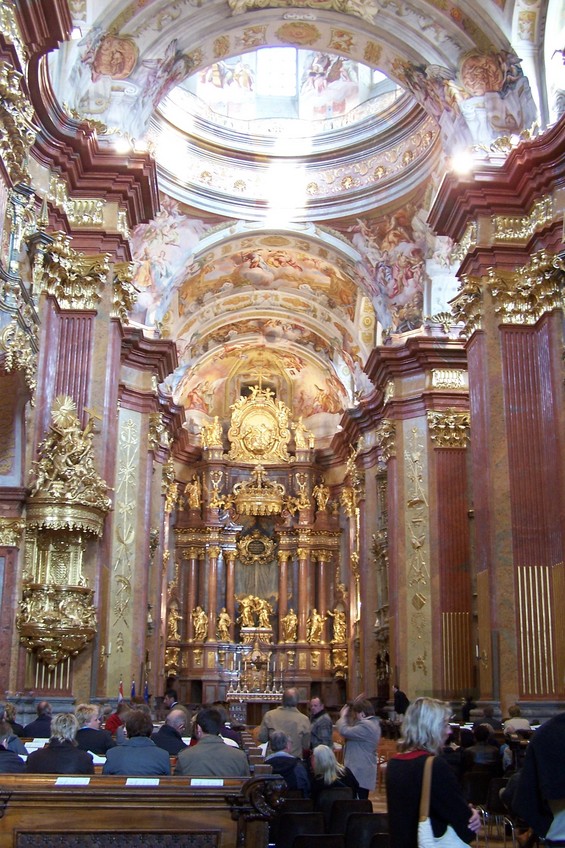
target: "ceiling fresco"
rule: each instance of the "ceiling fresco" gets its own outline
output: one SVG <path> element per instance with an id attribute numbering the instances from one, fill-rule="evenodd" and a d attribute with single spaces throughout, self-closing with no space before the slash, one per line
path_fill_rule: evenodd
<path id="1" fill-rule="evenodd" d="M 495 162 L 502 154 L 498 139 L 532 131 L 532 124 L 550 107 L 542 99 L 543 74 L 531 57 L 562 47 L 563 14 L 549 13 L 556 25 L 552 43 L 543 45 L 543 1 L 432 3 L 425 0 L 237 0 L 71 0 L 75 38 L 48 56 L 54 96 L 70 118 L 94 122 L 99 144 L 149 149 L 156 159 L 160 188 L 160 210 L 152 221 L 139 225 L 130 236 L 137 301 L 130 319 L 148 334 L 174 338 L 180 364 L 162 385 L 185 408 L 188 437 L 197 445 L 199 428 L 215 414 L 226 419 L 241 387 L 254 378 L 269 379 L 296 418 L 302 414 L 320 446 L 328 445 L 344 413 L 374 389 L 362 370 L 373 347 L 387 338 L 395 343 L 421 326 L 426 316 L 445 310 L 457 287 L 451 242 L 433 235 L 427 223 L 428 210 L 455 153 L 466 150 Z M 261 48 L 294 48 L 296 63 L 296 92 L 284 100 L 271 53 L 271 80 L 261 78 Z"/>

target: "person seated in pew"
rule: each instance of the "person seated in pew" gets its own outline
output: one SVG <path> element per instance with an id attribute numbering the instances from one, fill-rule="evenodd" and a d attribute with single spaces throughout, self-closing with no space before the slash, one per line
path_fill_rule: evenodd
<path id="1" fill-rule="evenodd" d="M 36 706 L 37 718 L 24 727 L 24 737 L 29 738 L 45 738 L 49 739 L 51 736 L 51 731 L 52 709 L 51 704 L 47 701 L 40 701 Z"/>
<path id="2" fill-rule="evenodd" d="M 16 721 L 16 709 L 14 705 L 8 702 L 0 706 L 4 708 L 4 717 L 6 721 L 11 727 L 14 734 L 19 737 L 24 737 L 24 726 Z"/>
<path id="3" fill-rule="evenodd" d="M 187 723 L 187 717 L 186 712 L 182 709 L 173 709 L 167 715 L 165 722 L 157 732 L 153 733 L 151 738 L 156 745 L 169 753 L 169 755 L 177 756 L 180 751 L 189 746 L 183 741 L 183 733 L 186 733 Z"/>
<path id="4" fill-rule="evenodd" d="M 125 723 L 127 738 L 122 744 L 108 750 L 102 773 L 112 775 L 167 775 L 171 773 L 169 753 L 157 746 L 151 738 L 153 731 L 153 723 L 150 716 L 143 710 L 129 710 Z"/>
<path id="5" fill-rule="evenodd" d="M 78 721 L 73 713 L 60 713 L 53 717 L 51 724 L 51 738 L 45 746 L 29 754 L 26 763 L 26 772 L 44 774 L 94 774 L 94 766 L 93 759 L 91 754 L 78 748 L 76 742 L 76 735 L 78 728 Z"/>
<path id="6" fill-rule="evenodd" d="M 94 704 L 80 704 L 75 710 L 75 715 L 77 719 L 79 729 L 76 736 L 77 746 L 82 750 L 89 751 L 97 755 L 105 756 L 108 750 L 116 745 L 110 733 L 100 728 L 101 721 L 99 713 L 99 707 Z"/>
<path id="7" fill-rule="evenodd" d="M 11 726 L 5 721 L 0 724 L 0 773 L 4 774 L 9 773 L 23 773 L 25 770 L 25 762 L 18 754 L 8 748 L 8 742 L 13 735 Z"/>
<path id="8" fill-rule="evenodd" d="M 11 751 L 18 755 L 27 756 L 28 752 L 25 745 L 18 735 L 13 730 L 7 718 L 5 706 L 0 704 L 0 727 L 2 727 L 6 735 L 6 747 Z"/>
<path id="9" fill-rule="evenodd" d="M 265 759 L 265 763 L 272 766 L 272 774 L 278 774 L 284 778 L 289 790 L 300 790 L 305 798 L 310 797 L 310 782 L 308 774 L 302 761 L 290 753 L 292 745 L 290 738 L 283 731 L 275 731 L 271 734 L 270 741 L 272 753 Z"/>
<path id="10" fill-rule="evenodd" d="M 179 753 L 175 770 L 175 774 L 197 776 L 216 776 L 220 777 L 245 776 L 251 775 L 246 754 L 238 748 L 225 744 L 220 735 L 222 724 L 222 718 L 219 712 L 213 708 L 203 708 L 197 713 L 194 723 L 194 734 L 198 743 Z"/>
<path id="11" fill-rule="evenodd" d="M 490 727 L 486 724 L 480 724 L 474 732 L 475 742 L 463 751 L 462 758 L 462 772 L 477 771 L 489 771 L 493 777 L 498 777 L 502 775 L 502 760 L 500 749 L 495 745 L 490 744 L 489 739 L 491 735 Z"/>
<path id="12" fill-rule="evenodd" d="M 355 776 L 350 769 L 338 763 L 333 750 L 325 745 L 318 745 L 312 750 L 311 761 L 312 774 L 311 779 L 311 795 L 315 801 L 322 791 L 333 788 L 344 787 L 351 787 L 355 799 L 359 788 L 359 784 Z"/>
<path id="13" fill-rule="evenodd" d="M 125 727 L 125 720 L 131 708 L 130 704 L 126 701 L 122 700 L 117 705 L 116 710 L 107 717 L 105 724 L 105 728 L 112 736 L 116 735 L 119 728 Z"/>

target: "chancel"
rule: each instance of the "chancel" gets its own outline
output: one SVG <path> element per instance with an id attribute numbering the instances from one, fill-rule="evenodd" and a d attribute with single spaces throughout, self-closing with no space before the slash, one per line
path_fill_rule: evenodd
<path id="1" fill-rule="evenodd" d="M 80 703 L 115 706 L 132 680 L 155 708 L 170 685 L 183 705 L 229 701 L 250 724 L 294 687 L 303 706 L 313 697 L 337 709 L 360 694 L 391 710 L 393 682 L 408 694 L 493 705 L 504 714 L 517 702 L 524 716 L 550 717 L 565 696 L 565 633 L 558 616 L 565 603 L 563 341 L 565 127 L 564 32 L 561 0 L 527 4 L 469 0 L 457 4 L 260 0 L 169 3 L 164 0 L 3 0 L 0 9 L 0 629 L 3 647 L 2 697 L 14 704 L 24 725 L 47 698 L 56 715 Z"/>

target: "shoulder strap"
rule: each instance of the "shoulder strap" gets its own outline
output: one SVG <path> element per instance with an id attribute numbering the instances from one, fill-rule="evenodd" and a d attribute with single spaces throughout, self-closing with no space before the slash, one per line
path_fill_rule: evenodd
<path id="1" fill-rule="evenodd" d="M 419 821 L 425 821 L 429 816 L 430 795 L 431 783 L 431 778 L 434 756 L 428 756 L 426 760 L 424 767 L 419 813 Z"/>

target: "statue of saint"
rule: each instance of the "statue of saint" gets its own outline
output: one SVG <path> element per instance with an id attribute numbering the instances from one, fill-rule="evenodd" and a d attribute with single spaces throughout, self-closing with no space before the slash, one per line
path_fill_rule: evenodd
<path id="1" fill-rule="evenodd" d="M 310 643 L 321 643 L 323 633 L 322 629 L 326 618 L 319 613 L 316 608 L 313 608 L 310 615 L 307 620 L 307 641 Z"/>
<path id="2" fill-rule="evenodd" d="M 268 601 L 261 599 L 256 599 L 256 609 L 258 616 L 258 627 L 271 628 L 269 617 L 273 612 L 273 608 Z"/>
<path id="3" fill-rule="evenodd" d="M 327 612 L 329 616 L 333 617 L 333 636 L 332 643 L 341 643 L 346 641 L 346 616 L 344 611 L 336 609 Z"/>
<path id="4" fill-rule="evenodd" d="M 325 483 L 324 477 L 312 490 L 312 494 L 315 500 L 318 511 L 325 511 L 326 509 L 330 494 L 329 489 Z"/>
<path id="5" fill-rule="evenodd" d="M 180 635 L 178 627 L 178 623 L 182 618 L 177 607 L 171 607 L 168 614 L 167 621 L 167 639 L 171 641 L 176 641 L 180 639 Z"/>
<path id="6" fill-rule="evenodd" d="M 229 628 L 231 627 L 232 621 L 225 607 L 222 608 L 217 618 L 217 637 L 219 641 L 229 642 L 231 641 Z"/>
<path id="7" fill-rule="evenodd" d="M 208 616 L 201 606 L 199 605 L 191 612 L 194 634 L 194 641 L 205 641 L 207 636 L 208 626 Z"/>
<path id="8" fill-rule="evenodd" d="M 298 618 L 293 608 L 291 607 L 286 615 L 282 619 L 282 636 L 284 642 L 296 642 L 297 638 L 297 632 Z"/>
<path id="9" fill-rule="evenodd" d="M 304 417 L 300 416 L 297 422 L 293 426 L 295 438 L 295 447 L 298 449 L 308 449 L 308 444 L 307 437 L 309 433 L 303 422 L 303 418 Z"/>
<path id="10" fill-rule="evenodd" d="M 186 484 L 184 492 L 187 499 L 187 502 L 190 509 L 200 509 L 201 505 L 202 488 L 200 480 L 196 474 L 194 474 L 191 481 Z"/>
<path id="11" fill-rule="evenodd" d="M 254 614 L 256 610 L 256 598 L 251 595 L 241 599 L 239 602 L 240 608 L 240 614 L 238 620 L 242 627 L 256 627 Z"/>

